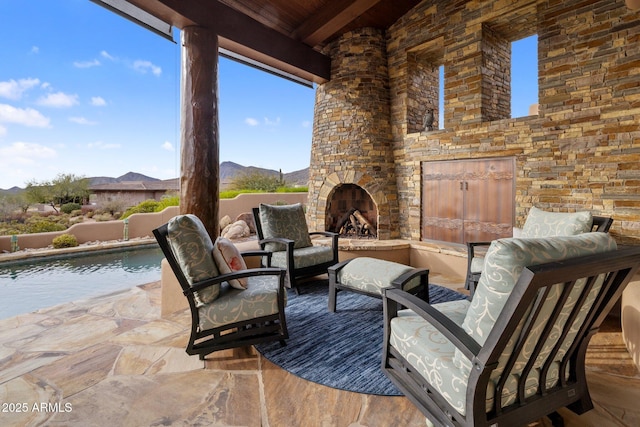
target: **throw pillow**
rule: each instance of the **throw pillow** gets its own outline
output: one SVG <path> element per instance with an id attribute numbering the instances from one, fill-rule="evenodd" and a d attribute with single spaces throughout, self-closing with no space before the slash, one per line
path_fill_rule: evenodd
<path id="1" fill-rule="evenodd" d="M 212 256 L 213 243 L 201 220 L 193 214 L 175 216 L 168 223 L 168 240 L 172 251 L 185 277 L 190 285 L 217 276 L 219 273 Z M 219 285 L 214 285 L 194 293 L 196 303 L 199 307 L 210 302 L 219 296 Z"/>
<path id="2" fill-rule="evenodd" d="M 262 227 L 264 238 L 286 238 L 294 241 L 294 248 L 300 248 L 312 246 L 310 237 L 302 204 L 298 203 L 296 204 L 279 206 L 263 204 L 259 205 L 260 220 Z M 276 243 L 268 243 L 264 249 L 273 252 L 286 250 L 285 244 Z"/>
<path id="3" fill-rule="evenodd" d="M 221 274 L 225 274 L 248 269 L 241 254 L 235 245 L 228 239 L 220 237 L 215 240 L 213 251 L 213 257 Z M 233 279 L 228 281 L 229 285 L 237 289 L 247 289 L 248 278 L 241 278 L 239 279 Z"/>
<path id="4" fill-rule="evenodd" d="M 591 231 L 593 220 L 591 212 L 561 213 L 563 212 L 549 212 L 541 210 L 533 206 L 529 212 L 522 230 L 522 237 L 539 237 L 566 236 L 575 235 Z"/>

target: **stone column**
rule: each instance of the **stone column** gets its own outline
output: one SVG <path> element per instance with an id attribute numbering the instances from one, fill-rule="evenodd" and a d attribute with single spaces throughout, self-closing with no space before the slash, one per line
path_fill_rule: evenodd
<path id="1" fill-rule="evenodd" d="M 378 217 L 375 221 L 378 226 L 378 239 L 396 238 L 399 234 L 397 192 L 390 119 L 390 96 L 385 34 L 381 29 L 363 28 L 345 34 L 326 47 L 332 63 L 331 80 L 319 86 L 316 92 L 309 184 L 308 219 L 311 228 L 318 230 L 326 228 L 326 212 L 331 194 L 339 185 L 354 184 L 364 189 L 377 205 Z"/>
<path id="2" fill-rule="evenodd" d="M 193 26 L 182 29 L 181 100 L 181 167 L 180 190 L 180 214 L 188 213 L 196 215 L 202 220 L 213 240 L 219 235 L 219 148 L 218 103 L 218 44 L 217 35 L 204 28 Z"/>

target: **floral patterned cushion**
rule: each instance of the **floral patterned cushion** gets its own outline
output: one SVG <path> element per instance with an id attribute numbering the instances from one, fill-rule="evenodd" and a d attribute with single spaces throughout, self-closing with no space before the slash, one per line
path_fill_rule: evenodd
<path id="1" fill-rule="evenodd" d="M 312 246 L 306 219 L 301 203 L 291 205 L 285 205 L 279 206 L 263 204 L 259 204 L 259 214 L 264 238 L 286 238 L 294 241 L 294 248 L 300 248 Z M 286 250 L 285 244 L 277 243 L 268 243 L 265 247 L 266 250 L 273 252 Z"/>
<path id="2" fill-rule="evenodd" d="M 247 269 L 246 264 L 241 254 L 235 245 L 229 240 L 225 238 L 218 237 L 214 243 L 213 256 L 215 262 L 218 269 L 221 274 L 226 274 Z M 236 289 L 246 289 L 247 285 L 247 278 L 229 280 L 229 284 Z"/>
<path id="3" fill-rule="evenodd" d="M 567 213 L 553 212 L 547 212 L 532 206 L 529 212 L 523 228 L 521 237 L 537 237 L 566 236 L 575 235 L 591 231 L 593 223 L 592 213 L 588 212 Z"/>
<path id="4" fill-rule="evenodd" d="M 168 240 L 172 251 L 179 265 L 189 284 L 193 284 L 219 275 L 212 253 L 213 249 L 213 243 L 201 220 L 193 214 L 175 216 L 168 223 Z M 212 302 L 219 294 L 219 285 L 213 285 L 194 294 L 196 305 L 200 306 Z"/>
<path id="5" fill-rule="evenodd" d="M 246 290 L 239 290 L 225 284 L 221 288 L 220 294 L 216 300 L 211 303 L 198 308 L 200 330 L 206 330 L 249 319 L 278 313 L 278 305 L 277 301 L 279 281 L 277 276 L 250 276 L 248 281 Z"/>
<path id="6" fill-rule="evenodd" d="M 391 282 L 406 272 L 413 270 L 413 268 L 405 265 L 389 261 L 366 257 L 359 257 L 351 260 L 348 264 L 338 271 L 337 280 L 341 285 L 366 292 L 380 295 L 383 288 L 391 287 Z M 415 277 L 402 289 L 409 290 L 420 285 L 420 277 Z"/>
<path id="7" fill-rule="evenodd" d="M 296 269 L 320 264 L 326 262 L 333 260 L 333 251 L 331 247 L 321 246 L 310 246 L 293 250 L 294 265 Z M 281 251 L 272 253 L 271 267 L 287 268 L 287 255 L 285 251 Z"/>
<path id="8" fill-rule="evenodd" d="M 615 240 L 607 233 L 584 233 L 574 236 L 538 238 L 507 238 L 494 241 L 489 248 L 485 257 L 484 270 L 481 276 L 470 306 L 462 326 L 479 344 L 483 345 L 492 329 L 524 267 L 543 263 L 614 250 L 616 246 Z M 460 368 L 469 373 L 472 364 L 461 352 L 457 352 L 453 362 Z"/>

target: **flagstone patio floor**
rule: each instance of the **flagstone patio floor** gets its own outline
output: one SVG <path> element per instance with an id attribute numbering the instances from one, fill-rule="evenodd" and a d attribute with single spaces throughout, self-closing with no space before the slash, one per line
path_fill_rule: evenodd
<path id="1" fill-rule="evenodd" d="M 297 378 L 261 357 L 252 347 L 215 353 L 205 362 L 184 352 L 190 320 L 188 312 L 184 311 L 167 318 L 160 318 L 160 282 L 105 296 L 69 303 L 0 321 L 0 426 L 257 426 L 270 427 L 321 426 L 368 427 L 383 426 L 425 426 L 425 419 L 406 398 L 363 395 L 329 388 Z M 614 320 L 592 340 L 587 362 L 589 384 L 596 409 L 579 417 L 562 410 L 566 426 L 640 426 L 640 376 L 622 344 L 619 328 Z M 546 418 L 532 425 L 550 425 Z"/>

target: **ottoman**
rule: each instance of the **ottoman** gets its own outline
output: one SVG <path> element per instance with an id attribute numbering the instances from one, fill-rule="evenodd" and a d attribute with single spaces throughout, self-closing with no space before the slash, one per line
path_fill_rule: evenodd
<path id="1" fill-rule="evenodd" d="M 389 261 L 366 257 L 359 257 L 338 263 L 328 268 L 329 286 L 328 310 L 335 313 L 336 307 L 338 290 L 346 290 L 375 297 L 382 298 L 382 288 L 394 287 L 414 294 L 428 302 L 428 269 L 420 269 Z"/>

